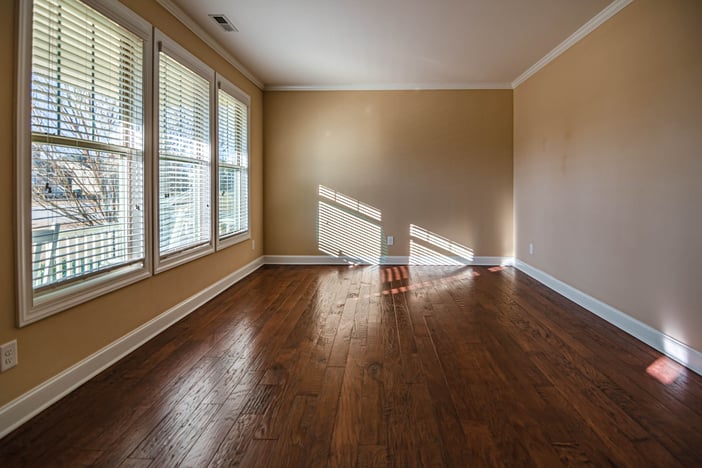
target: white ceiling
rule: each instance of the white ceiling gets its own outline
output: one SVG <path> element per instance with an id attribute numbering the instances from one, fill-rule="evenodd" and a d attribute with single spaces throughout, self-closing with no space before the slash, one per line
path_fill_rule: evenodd
<path id="1" fill-rule="evenodd" d="M 326 88 L 436 88 L 509 87 L 514 80 L 608 6 L 613 0 L 195 0 L 158 0 L 172 11 L 182 10 L 189 18 L 180 18 L 187 23 L 196 23 L 203 30 L 267 88 L 293 87 Z M 225 14 L 240 32 L 223 32 L 209 15 Z"/>

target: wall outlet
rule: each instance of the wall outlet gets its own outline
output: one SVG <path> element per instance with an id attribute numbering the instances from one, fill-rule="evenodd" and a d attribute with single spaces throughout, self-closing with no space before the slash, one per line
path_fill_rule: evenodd
<path id="1" fill-rule="evenodd" d="M 251 250 L 255 250 L 255 240 L 252 239 L 251 244 Z"/>
<path id="2" fill-rule="evenodd" d="M 4 372 L 17 365 L 18 361 L 17 340 L 13 340 L 0 346 L 0 372 Z"/>
<path id="3" fill-rule="evenodd" d="M 387 236 L 387 245 L 390 246 L 394 245 L 394 236 Z"/>
<path id="4" fill-rule="evenodd" d="M 534 245 L 533 243 L 529 243 L 529 254 L 532 255 L 534 254 Z"/>

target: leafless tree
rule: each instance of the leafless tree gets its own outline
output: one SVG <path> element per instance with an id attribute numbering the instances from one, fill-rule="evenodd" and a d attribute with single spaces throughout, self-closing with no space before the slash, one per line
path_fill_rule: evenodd
<path id="1" fill-rule="evenodd" d="M 88 139 L 110 134 L 118 125 L 113 112 L 105 111 L 110 107 L 105 98 L 96 97 L 93 91 L 78 89 L 62 89 L 63 99 L 47 99 L 50 93 L 57 93 L 48 84 L 42 85 L 40 80 L 34 79 L 34 102 L 50 104 L 33 106 L 32 125 L 36 128 L 60 128 L 60 134 L 65 140 L 46 138 L 47 143 L 36 137 L 33 143 L 32 193 L 34 203 L 65 219 L 83 225 L 94 226 L 116 221 L 119 183 L 114 155 L 96 148 L 87 148 L 69 144 L 72 140 Z M 104 101 L 96 103 L 99 98 Z"/>

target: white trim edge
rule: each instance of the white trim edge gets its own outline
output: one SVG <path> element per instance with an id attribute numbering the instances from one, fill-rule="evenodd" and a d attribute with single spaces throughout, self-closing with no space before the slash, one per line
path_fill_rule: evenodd
<path id="1" fill-rule="evenodd" d="M 189 29 L 204 42 L 260 89 L 264 90 L 264 84 L 231 54 L 213 37 L 201 27 L 186 13 L 179 7 L 170 0 L 155 0 L 159 4 Z"/>
<path id="2" fill-rule="evenodd" d="M 479 90 L 502 89 L 512 89 L 512 84 L 508 82 L 477 82 L 473 83 L 410 83 L 362 84 L 326 85 L 269 85 L 265 86 L 264 91 L 401 91 L 406 90 L 410 91 L 423 90 Z"/>
<path id="3" fill-rule="evenodd" d="M 515 258 L 514 266 L 521 271 L 553 290 L 581 306 L 596 315 L 674 360 L 684 365 L 697 374 L 702 375 L 702 353 L 683 343 L 607 304 L 520 260 Z"/>
<path id="4" fill-rule="evenodd" d="M 567 50 L 577 43 L 619 12 L 634 0 L 615 0 L 566 39 L 520 75 L 511 83 L 511 87 L 514 89 Z"/>
<path id="5" fill-rule="evenodd" d="M 265 264 L 270 265 L 344 265 L 362 263 L 370 263 L 368 262 L 358 262 L 357 260 L 347 257 L 338 257 L 323 255 L 265 255 Z M 454 260 L 459 263 L 469 266 L 508 266 L 513 264 L 513 257 L 474 257 L 472 261 L 468 261 L 455 256 Z M 384 256 L 372 264 L 389 265 L 407 265 L 411 264 L 409 256 Z M 429 264 L 425 262 L 418 262 L 422 264 Z"/>
<path id="6" fill-rule="evenodd" d="M 265 255 L 264 259 L 265 265 L 345 265 L 350 263 L 343 258 L 329 256 L 315 255 L 306 256 L 300 255 Z"/>
<path id="7" fill-rule="evenodd" d="M 189 297 L 108 345 L 49 379 L 0 408 L 0 439 L 67 394 L 142 345 L 228 288 L 264 265 L 263 257 L 260 257 L 214 283 L 203 290 Z"/>

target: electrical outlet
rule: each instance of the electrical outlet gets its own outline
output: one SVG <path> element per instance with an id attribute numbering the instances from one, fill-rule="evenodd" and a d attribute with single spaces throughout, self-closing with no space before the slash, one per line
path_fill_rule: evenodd
<path id="1" fill-rule="evenodd" d="M 16 366 L 18 362 L 17 341 L 13 340 L 0 346 L 0 372 L 4 372 L 9 369 Z"/>
<path id="2" fill-rule="evenodd" d="M 529 243 L 529 254 L 532 255 L 534 254 L 534 245 L 533 243 Z"/>
<path id="3" fill-rule="evenodd" d="M 387 236 L 387 245 L 390 246 L 394 245 L 394 236 Z"/>
<path id="4" fill-rule="evenodd" d="M 255 250 L 255 240 L 252 239 L 251 244 L 251 250 Z"/>

